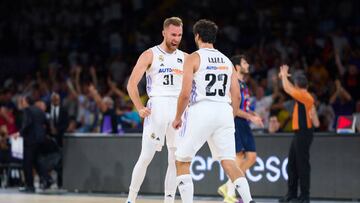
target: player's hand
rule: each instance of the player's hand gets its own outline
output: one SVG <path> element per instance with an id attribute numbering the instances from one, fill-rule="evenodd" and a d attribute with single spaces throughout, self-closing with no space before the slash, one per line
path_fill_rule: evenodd
<path id="1" fill-rule="evenodd" d="M 175 129 L 179 129 L 182 125 L 182 120 L 180 119 L 175 119 L 172 123 L 173 128 Z"/>
<path id="2" fill-rule="evenodd" d="M 143 108 L 138 111 L 140 116 L 140 117 L 144 118 L 150 115 L 151 114 L 151 110 L 149 108 L 145 107 Z"/>
<path id="3" fill-rule="evenodd" d="M 262 121 L 262 118 L 258 116 L 252 116 L 250 120 L 252 121 L 250 122 L 253 122 L 256 126 L 263 127 L 264 127 L 264 125 Z"/>

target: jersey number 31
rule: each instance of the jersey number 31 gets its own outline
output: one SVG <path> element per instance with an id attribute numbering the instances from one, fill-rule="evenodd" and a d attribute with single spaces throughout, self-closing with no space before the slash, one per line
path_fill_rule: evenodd
<path id="1" fill-rule="evenodd" d="M 163 85 L 174 85 L 173 78 L 173 74 L 167 74 L 169 75 L 164 75 L 164 78 L 165 82 L 164 80 Z"/>

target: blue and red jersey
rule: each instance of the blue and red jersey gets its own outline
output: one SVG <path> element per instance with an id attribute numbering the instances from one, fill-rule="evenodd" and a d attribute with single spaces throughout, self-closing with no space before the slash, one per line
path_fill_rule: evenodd
<path id="1" fill-rule="evenodd" d="M 241 96 L 240 109 L 241 109 L 246 112 L 255 110 L 253 105 L 251 105 L 250 97 L 250 93 L 248 87 L 244 81 L 238 80 L 239 81 L 240 91 Z"/>

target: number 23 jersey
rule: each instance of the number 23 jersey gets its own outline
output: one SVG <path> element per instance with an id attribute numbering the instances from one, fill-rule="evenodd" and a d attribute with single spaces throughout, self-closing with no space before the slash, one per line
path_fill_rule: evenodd
<path id="1" fill-rule="evenodd" d="M 230 93 L 229 93 L 231 81 L 231 77 L 233 69 L 233 65 L 229 59 L 223 54 L 216 49 L 206 48 L 202 48 L 197 51 L 200 57 L 200 65 L 198 70 L 194 74 L 190 100 L 190 104 L 194 104 L 201 101 L 211 101 L 229 103 L 231 102 Z"/>
<path id="2" fill-rule="evenodd" d="M 184 54 L 181 50 L 177 49 L 172 53 L 168 53 L 163 50 L 160 46 L 155 46 L 151 48 L 153 54 L 153 58 L 151 66 L 146 72 L 146 87 L 147 93 L 149 97 L 160 96 L 178 96 L 181 90 L 182 84 L 183 69 L 184 59 Z"/>

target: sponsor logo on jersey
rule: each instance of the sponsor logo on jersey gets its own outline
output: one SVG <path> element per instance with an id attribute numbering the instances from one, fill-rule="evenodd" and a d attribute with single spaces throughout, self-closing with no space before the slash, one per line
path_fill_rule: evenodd
<path id="1" fill-rule="evenodd" d="M 228 67 L 226 66 L 207 66 L 206 69 L 209 70 L 228 70 Z"/>
<path id="2" fill-rule="evenodd" d="M 173 68 L 160 68 L 158 73 L 171 73 L 181 75 L 183 74 L 183 71 L 181 69 Z"/>
<path id="3" fill-rule="evenodd" d="M 179 63 L 183 63 L 183 60 L 181 58 L 177 58 L 177 62 Z"/>

